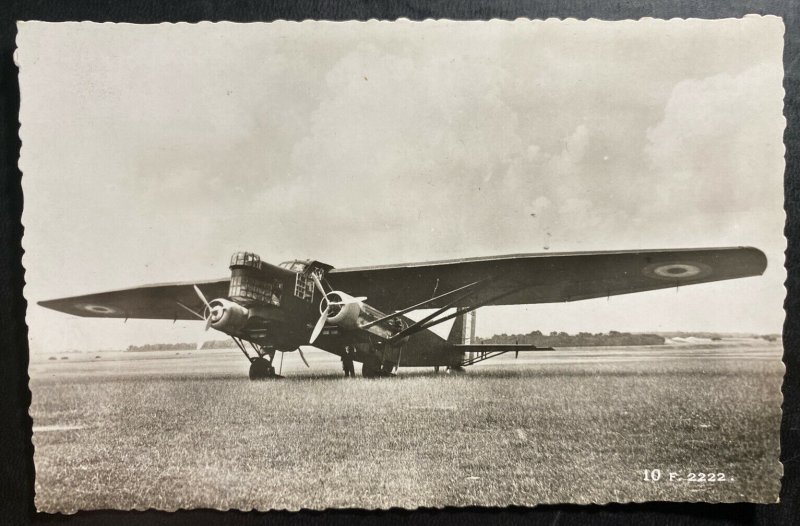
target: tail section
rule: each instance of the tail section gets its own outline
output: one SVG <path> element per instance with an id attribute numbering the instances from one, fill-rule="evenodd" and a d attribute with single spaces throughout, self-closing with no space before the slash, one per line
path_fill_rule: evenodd
<path id="1" fill-rule="evenodd" d="M 519 352 L 542 351 L 554 350 L 550 347 L 538 347 L 532 344 L 474 344 L 474 319 L 470 325 L 470 343 L 466 344 L 467 338 L 466 308 L 463 313 L 457 316 L 448 336 L 447 341 L 460 356 L 462 367 L 483 361 L 513 351 L 517 357 Z"/>
<path id="2" fill-rule="evenodd" d="M 541 347 L 531 344 L 476 344 L 472 345 L 468 344 L 456 344 L 455 347 L 461 351 L 473 353 L 498 353 L 528 351 L 551 351 L 555 349 L 551 347 Z"/>
<path id="3" fill-rule="evenodd" d="M 455 317 L 455 321 L 450 331 L 447 339 L 448 343 L 456 345 L 465 344 L 466 334 L 465 312 Z"/>
<path id="4" fill-rule="evenodd" d="M 520 352 L 535 351 L 545 351 L 554 350 L 551 348 L 544 348 L 529 344 L 479 344 L 475 345 L 461 344 L 454 346 L 456 350 L 461 351 L 462 361 L 461 366 L 467 366 L 493 358 L 513 351 L 517 357 Z"/>

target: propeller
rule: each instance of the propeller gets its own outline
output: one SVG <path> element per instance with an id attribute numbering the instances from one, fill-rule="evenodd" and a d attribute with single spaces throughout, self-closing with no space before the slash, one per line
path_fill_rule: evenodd
<path id="1" fill-rule="evenodd" d="M 312 273 L 311 276 L 316 286 L 317 290 L 319 290 L 323 297 L 327 295 L 327 294 L 323 287 L 321 282 L 316 274 Z"/>
<path id="2" fill-rule="evenodd" d="M 321 315 L 310 336 L 309 344 L 313 344 L 321 332 L 323 328 L 327 321 L 329 313 L 329 307 L 327 307 Z"/>
<path id="3" fill-rule="evenodd" d="M 315 341 L 321 332 L 327 320 L 330 310 L 330 303 L 328 303 L 321 315 L 311 334 L 309 342 L 311 345 Z M 316 274 L 312 273 L 311 275 L 316 287 L 324 298 L 327 294 Z"/>
<path id="4" fill-rule="evenodd" d="M 222 314 L 221 307 L 212 307 L 200 289 L 197 285 L 193 285 L 195 292 L 205 305 L 204 314 L 205 323 L 204 328 L 198 339 L 196 350 L 200 350 L 207 341 L 207 332 L 213 322 Z"/>
<path id="5" fill-rule="evenodd" d="M 326 304 L 324 310 L 321 310 L 321 315 L 314 328 L 310 337 L 309 344 L 313 344 L 318 337 L 325 325 L 330 315 L 332 305 L 343 305 L 351 303 L 359 303 L 365 301 L 367 297 L 351 297 L 345 294 L 334 291 L 327 293 L 318 277 L 312 273 L 311 276 L 317 288 L 320 292 Z M 331 295 L 335 294 L 339 296 L 340 301 L 331 301 L 328 297 L 329 293 Z"/>
<path id="6" fill-rule="evenodd" d="M 210 309 L 211 307 L 209 303 L 202 292 L 196 284 L 193 287 L 196 293 L 203 303 Z"/>

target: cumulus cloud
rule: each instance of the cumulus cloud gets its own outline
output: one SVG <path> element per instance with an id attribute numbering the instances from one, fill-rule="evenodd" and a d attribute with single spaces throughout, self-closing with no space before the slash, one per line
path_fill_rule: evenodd
<path id="1" fill-rule="evenodd" d="M 337 226 L 356 228 L 355 236 L 390 235 L 387 240 L 398 252 L 397 239 L 409 244 L 429 241 L 402 236 L 402 230 L 420 221 L 431 221 L 443 235 L 464 236 L 459 225 L 486 212 L 486 199 L 502 204 L 494 193 L 503 188 L 513 165 L 524 149 L 515 113 L 497 92 L 510 74 L 496 65 L 452 61 L 446 56 L 408 56 L 399 51 L 383 50 L 373 45 L 362 45 L 335 63 L 326 77 L 326 90 L 317 109 L 311 114 L 309 132 L 293 149 L 291 171 L 297 182 L 308 189 L 308 196 L 318 205 L 308 214 L 327 219 L 333 231 Z M 387 246 L 377 240 L 376 250 L 385 251 Z M 394 235 L 395 229 L 401 229 L 400 235 Z"/>
<path id="2" fill-rule="evenodd" d="M 775 181 L 782 175 L 779 165 L 783 148 L 780 125 L 782 109 L 781 67 L 761 64 L 735 75 L 723 74 L 707 78 L 682 80 L 675 85 L 665 107 L 663 120 L 647 130 L 648 146 L 644 149 L 655 178 L 658 182 L 656 196 L 661 204 L 679 200 L 688 206 L 708 212 L 720 208 L 745 212 L 766 200 L 776 205 Z"/>
<path id="3" fill-rule="evenodd" d="M 737 74 L 722 74 L 700 79 L 687 79 L 676 83 L 665 106 L 663 120 L 647 130 L 648 143 L 645 150 L 652 181 L 643 211 L 644 217 L 670 216 L 676 213 L 688 219 L 695 228 L 707 231 L 707 239 L 724 239 L 736 243 L 768 244 L 777 248 L 783 246 L 781 227 L 783 161 L 782 72 L 779 64 L 757 64 Z M 763 214 L 764 209 L 774 210 L 773 220 Z"/>

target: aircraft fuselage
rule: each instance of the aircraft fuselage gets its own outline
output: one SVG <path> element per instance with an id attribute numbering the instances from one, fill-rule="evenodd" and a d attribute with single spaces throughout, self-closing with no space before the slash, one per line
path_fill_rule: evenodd
<path id="1" fill-rule="evenodd" d="M 211 321 L 211 327 L 244 340 L 253 342 L 267 349 L 286 352 L 309 344 L 310 335 L 320 317 L 326 301 L 334 291 L 327 291 L 325 297 L 314 282 L 314 276 L 323 281 L 325 272 L 332 267 L 313 261 L 290 261 L 277 266 L 267 263 L 251 253 L 236 253 L 231 260 L 231 283 L 228 298 L 213 300 L 210 305 L 221 305 L 221 314 Z M 392 320 L 380 321 L 386 314 L 368 304 L 368 299 L 341 307 L 328 321 L 341 320 L 325 325 L 314 346 L 340 356 L 348 345 L 355 350 L 354 360 L 374 364 L 416 366 L 457 365 L 461 360 L 461 355 L 452 344 L 429 330 L 423 330 L 392 341 L 391 337 L 414 321 L 401 316 Z"/>

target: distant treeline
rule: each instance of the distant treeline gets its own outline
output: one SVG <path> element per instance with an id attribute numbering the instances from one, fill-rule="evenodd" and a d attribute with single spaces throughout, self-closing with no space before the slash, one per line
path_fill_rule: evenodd
<path id="1" fill-rule="evenodd" d="M 152 351 L 190 350 L 195 350 L 197 345 L 196 343 L 159 343 L 155 344 L 147 344 L 139 346 L 132 345 L 128 346 L 127 351 L 131 352 Z M 233 348 L 235 347 L 235 342 L 231 339 L 225 340 L 216 340 L 205 342 L 201 349 L 210 349 Z"/>
<path id="2" fill-rule="evenodd" d="M 656 334 L 642 333 L 632 333 L 613 331 L 606 333 L 595 333 L 581 332 L 575 335 L 555 331 L 545 334 L 537 330 L 527 334 L 505 334 L 495 335 L 489 338 L 477 338 L 475 343 L 498 344 L 533 344 L 539 346 L 568 347 L 591 346 L 659 345 L 665 344 L 666 338 L 680 337 L 685 338 L 692 337 L 709 339 L 717 341 L 724 337 L 744 337 L 759 338 L 769 341 L 777 341 L 782 336 L 770 334 L 766 335 L 699 332 L 660 332 Z M 196 349 L 196 343 L 158 343 L 138 346 L 131 345 L 126 349 L 131 352 L 152 351 L 169 351 L 192 350 Z M 201 349 L 220 349 L 235 348 L 235 342 L 231 339 L 207 341 Z"/>
<path id="3" fill-rule="evenodd" d="M 557 347 L 602 346 L 649 345 L 660 345 L 665 343 L 665 338 L 656 334 L 626 333 L 615 331 L 594 334 L 586 332 L 581 332 L 575 335 L 571 335 L 567 333 L 554 331 L 548 334 L 544 334 L 539 330 L 526 334 L 506 334 L 496 335 L 486 339 L 479 339 L 476 343 L 499 344 L 531 344 L 544 347 L 552 346 Z"/>
<path id="4" fill-rule="evenodd" d="M 714 340 L 719 340 L 723 338 L 746 338 L 763 339 L 769 341 L 775 341 L 781 338 L 781 334 L 766 334 L 744 333 L 728 333 L 706 332 L 693 332 L 677 331 L 667 332 L 659 331 L 658 334 L 667 338 L 687 338 L 691 337 L 698 338 L 702 338 Z"/>

